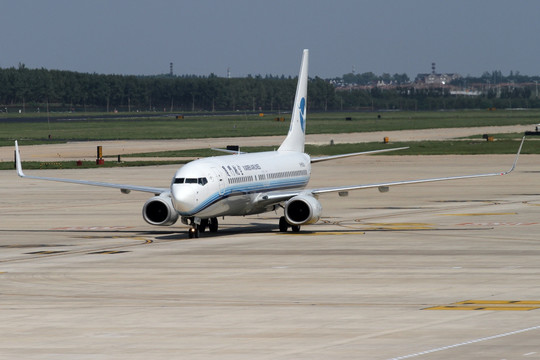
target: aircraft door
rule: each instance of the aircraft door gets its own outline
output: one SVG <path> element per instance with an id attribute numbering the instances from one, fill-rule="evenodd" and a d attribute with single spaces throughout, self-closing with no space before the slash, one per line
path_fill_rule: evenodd
<path id="1" fill-rule="evenodd" d="M 213 167 L 211 168 L 212 170 L 213 176 L 214 178 L 218 184 L 219 190 L 219 194 L 222 195 L 224 194 L 225 185 L 224 182 L 225 181 L 222 174 L 218 168 Z"/>

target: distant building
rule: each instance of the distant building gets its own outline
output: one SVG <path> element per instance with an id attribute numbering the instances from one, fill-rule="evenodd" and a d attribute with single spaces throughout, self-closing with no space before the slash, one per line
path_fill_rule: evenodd
<path id="1" fill-rule="evenodd" d="M 435 68 L 436 63 L 432 63 L 432 73 L 418 74 L 415 80 L 415 83 L 438 86 L 441 85 L 447 85 L 452 81 L 461 78 L 461 75 L 455 73 L 451 73 L 445 74 L 436 73 Z"/>
<path id="2" fill-rule="evenodd" d="M 448 84 L 452 81 L 461 78 L 461 75 L 454 73 L 443 74 L 433 73 L 428 74 L 418 74 L 415 80 L 415 83 L 419 83 L 427 85 L 443 85 Z"/>

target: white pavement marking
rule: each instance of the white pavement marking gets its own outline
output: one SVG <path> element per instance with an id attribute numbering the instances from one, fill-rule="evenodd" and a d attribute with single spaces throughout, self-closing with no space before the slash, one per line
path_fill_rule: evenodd
<path id="1" fill-rule="evenodd" d="M 496 335 L 488 337 L 481 338 L 460 343 L 442 347 L 433 349 L 417 353 L 411 354 L 390 359 L 391 360 L 399 360 L 411 358 L 436 352 L 442 351 L 459 347 L 472 344 L 504 337 L 510 336 L 534 330 L 540 329 L 540 326 L 536 326 L 524 329 L 523 329 L 501 334 Z"/>

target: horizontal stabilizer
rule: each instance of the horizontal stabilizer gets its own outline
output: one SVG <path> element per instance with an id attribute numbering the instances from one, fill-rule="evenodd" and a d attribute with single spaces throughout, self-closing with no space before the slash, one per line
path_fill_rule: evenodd
<path id="1" fill-rule="evenodd" d="M 321 162 L 324 161 L 355 156 L 381 153 L 393 151 L 404 150 L 410 148 L 408 147 L 401 147 L 397 148 L 385 149 L 378 150 L 374 150 L 361 152 L 344 154 L 329 156 L 313 158 L 311 158 L 311 163 Z"/>
<path id="2" fill-rule="evenodd" d="M 211 150 L 223 152 L 233 154 L 244 154 L 247 152 L 243 152 L 238 150 L 225 149 L 217 148 L 211 148 Z"/>

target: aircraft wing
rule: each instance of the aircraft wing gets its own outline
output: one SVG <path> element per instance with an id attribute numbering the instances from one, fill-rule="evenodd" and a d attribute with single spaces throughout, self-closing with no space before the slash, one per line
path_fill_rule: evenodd
<path id="1" fill-rule="evenodd" d="M 411 180 L 365 184 L 345 186 L 310 189 L 309 192 L 314 195 L 332 192 L 346 192 L 351 190 L 355 190 L 373 188 L 377 187 L 382 191 L 388 191 L 387 187 L 391 186 L 423 183 L 443 181 L 463 179 L 484 177 L 506 175 L 513 171 L 515 169 L 524 141 L 526 137 L 523 137 L 512 166 L 509 170 L 501 172 L 457 176 L 434 178 Z"/>
<path id="2" fill-rule="evenodd" d="M 17 141 L 15 141 L 16 161 L 16 165 L 17 173 L 20 177 L 24 178 L 42 180 L 61 182 L 78 184 L 96 186 L 114 188 L 120 189 L 123 193 L 129 193 L 129 191 L 136 191 L 153 193 L 157 195 L 170 190 L 167 188 L 161 188 L 142 186 L 124 184 L 120 184 L 83 180 L 69 179 L 49 177 L 45 177 L 25 175 L 22 168 L 20 154 Z"/>
<path id="3" fill-rule="evenodd" d="M 304 194 L 305 195 L 317 195 L 334 192 L 347 192 L 352 190 L 356 190 L 372 188 L 379 188 L 380 191 L 385 192 L 389 186 L 434 182 L 484 177 L 507 175 L 515 169 L 525 138 L 523 137 L 513 163 L 510 169 L 506 171 L 490 173 L 434 178 L 410 180 L 364 184 L 344 186 L 296 190 L 286 191 L 278 191 L 261 194 L 257 200 L 258 204 L 273 204 L 286 201 L 295 196 Z"/>

